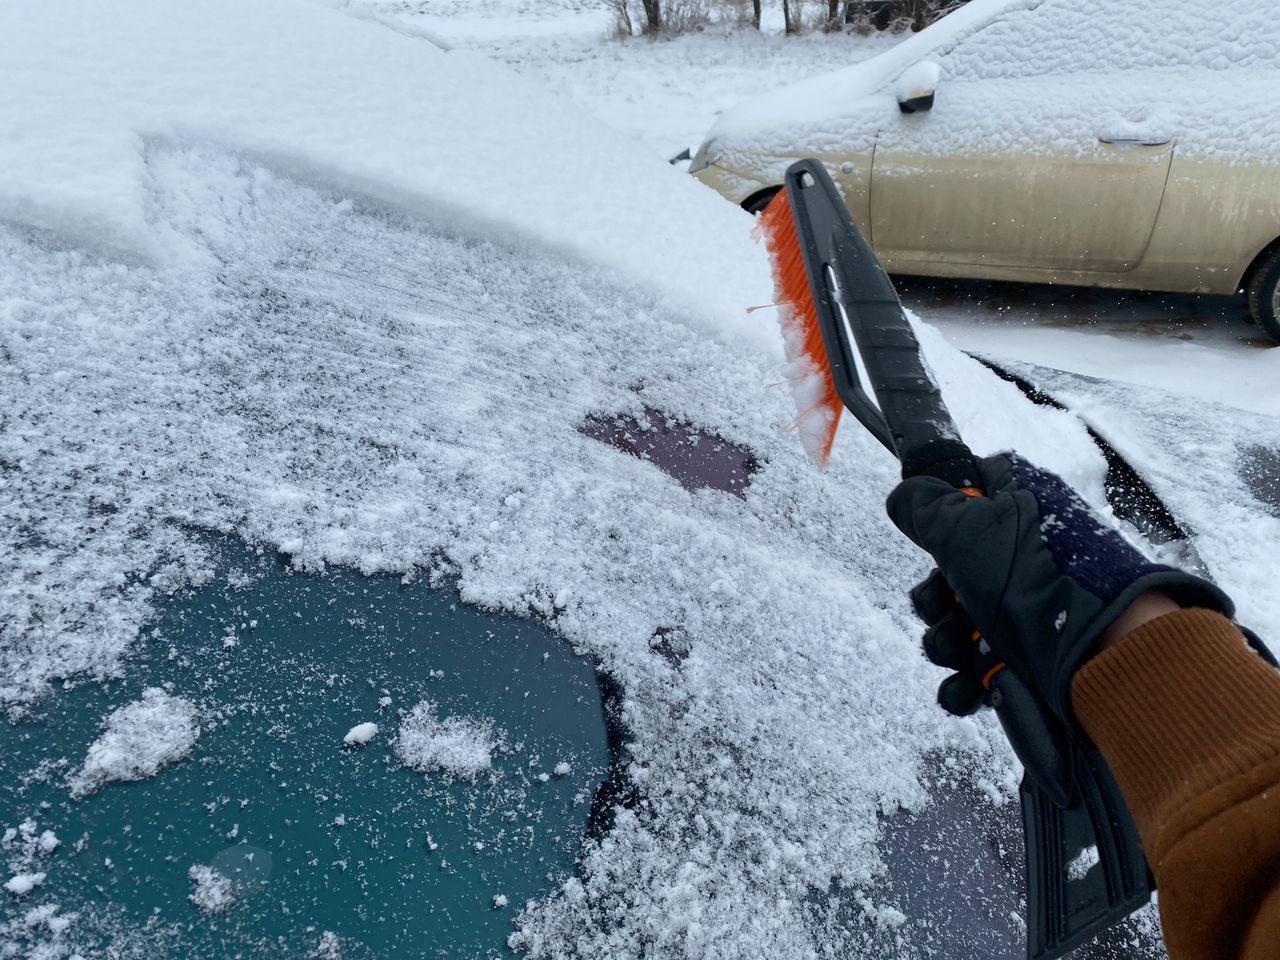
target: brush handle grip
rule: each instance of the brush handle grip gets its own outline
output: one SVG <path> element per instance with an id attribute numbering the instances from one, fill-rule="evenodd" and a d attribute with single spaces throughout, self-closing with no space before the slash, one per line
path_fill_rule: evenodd
<path id="1" fill-rule="evenodd" d="M 920 345 L 886 274 L 859 236 L 847 233 L 831 238 L 835 256 L 831 266 L 843 291 L 857 290 L 857 297 L 844 296 L 841 305 L 848 320 L 847 329 L 833 302 L 830 317 L 822 324 L 823 310 L 819 310 L 820 323 L 831 335 L 827 344 L 837 391 L 848 407 L 852 395 L 862 392 L 857 375 L 858 360 L 865 369 L 894 451 L 901 462 L 903 478 L 922 475 L 936 476 L 959 488 L 980 486 L 975 457 L 961 438 L 939 390 L 924 365 Z"/>
<path id="2" fill-rule="evenodd" d="M 935 438 L 916 445 L 903 444 L 902 453 L 902 474 L 904 479 L 914 476 L 929 476 L 938 478 L 962 490 L 981 492 L 976 460 L 970 449 L 962 441 L 943 438 Z"/>

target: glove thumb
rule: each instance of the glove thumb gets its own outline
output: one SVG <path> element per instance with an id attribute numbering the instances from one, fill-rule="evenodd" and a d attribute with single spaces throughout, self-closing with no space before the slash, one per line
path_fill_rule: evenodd
<path id="1" fill-rule="evenodd" d="M 890 494 L 886 502 L 887 511 L 892 523 L 918 546 L 928 551 L 931 530 L 935 535 L 940 527 L 939 518 L 971 502 L 968 496 L 947 482 L 934 477 L 919 476 L 905 479 Z"/>

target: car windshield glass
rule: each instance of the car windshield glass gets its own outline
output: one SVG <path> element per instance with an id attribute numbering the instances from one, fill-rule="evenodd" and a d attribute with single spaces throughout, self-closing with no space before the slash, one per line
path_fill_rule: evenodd
<path id="1" fill-rule="evenodd" d="M 210 582 L 163 603 L 137 657 L 109 684 L 80 683 L 48 704 L 41 716 L 12 729 L 0 763 L 0 811 L 18 835 L 5 841 L 6 858 L 39 866 L 62 903 L 75 906 L 78 942 L 86 953 L 137 950 L 140 956 L 210 960 L 233 955 L 361 958 L 432 955 L 443 944 L 452 955 L 487 956 L 503 952 L 514 912 L 572 876 L 609 758 L 600 690 L 591 664 L 543 625 L 461 604 L 454 589 L 337 569 L 320 576 L 296 572 L 281 554 L 253 549 L 237 538 L 205 539 L 216 573 Z M 87 747 L 74 770 L 63 765 L 71 743 Z"/>

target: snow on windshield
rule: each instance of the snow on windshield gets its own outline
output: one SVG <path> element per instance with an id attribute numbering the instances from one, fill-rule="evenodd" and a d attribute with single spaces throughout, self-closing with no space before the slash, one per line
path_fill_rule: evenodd
<path id="1" fill-rule="evenodd" d="M 121 265 L 22 230 L 0 230 L 6 361 L 15 375 L 3 380 L 7 601 L 11 643 L 3 651 L 4 698 L 11 709 L 34 701 L 58 675 L 111 673 L 166 589 L 208 575 L 198 529 L 232 530 L 291 554 L 301 567 L 346 564 L 369 572 L 449 570 L 466 601 L 544 618 L 621 682 L 632 737 L 630 774 L 646 799 L 644 811 L 626 814 L 558 898 L 525 912 L 522 941 L 537 953 L 615 956 L 653 942 L 754 953 L 800 957 L 858 931 L 820 931 L 808 895 L 833 883 L 875 890 L 877 811 L 922 804 L 921 756 L 932 750 L 954 755 L 992 790 L 1012 788 L 1010 759 L 990 722 L 952 720 L 932 705 L 939 672 L 922 659 L 903 589 L 927 571 L 921 556 L 887 524 L 881 505 L 896 468 L 876 442 L 851 425 L 841 434 L 829 472 L 816 471 L 786 428 L 794 414 L 774 360 L 699 332 L 632 287 L 554 256 L 427 228 L 371 202 L 297 184 L 259 165 L 223 155 L 168 147 L 149 154 L 152 222 L 182 252 L 183 270 Z M 1015 443 L 1096 492 L 1101 466 L 1076 422 L 1043 413 L 921 328 L 958 418 L 981 448 Z M 742 498 L 716 490 L 688 491 L 664 472 L 581 433 L 582 423 L 603 410 L 639 415 L 661 408 L 753 451 L 762 465 Z M 690 652 L 677 666 L 650 646 L 650 637 L 671 626 L 683 631 Z M 55 863 L 42 890 L 58 897 Z"/>
<path id="2" fill-rule="evenodd" d="M 6 572 L 18 645 L 5 650 L 8 702 L 31 702 L 47 679 L 74 671 L 107 672 L 133 641 L 157 591 L 203 573 L 201 547 L 175 521 L 240 532 L 291 553 L 305 566 L 339 562 L 371 571 L 455 567 L 465 600 L 544 615 L 623 680 L 635 739 L 633 774 L 656 804 L 652 820 L 625 820 L 602 855 L 594 908 L 624 889 L 641 894 L 610 937 L 644 938 L 693 909 L 738 923 L 745 912 L 775 916 L 777 942 L 800 954 L 809 934 L 799 906 L 778 913 L 772 900 L 841 878 L 865 884 L 875 871 L 875 809 L 922 801 L 915 777 L 920 752 L 958 749 L 994 779 L 990 726 L 951 722 L 931 705 L 936 673 L 920 659 L 901 588 L 925 566 L 881 515 L 894 467 L 871 440 L 846 430 L 830 474 L 815 473 L 784 426 L 793 412 L 758 355 L 714 343 L 603 276 L 508 247 L 429 233 L 341 196 L 308 189 L 233 159 L 160 151 L 151 156 L 157 228 L 207 254 L 207 267 L 172 274 L 111 263 L 9 230 L 3 235 L 7 349 L 18 378 L 7 380 L 6 491 L 14 522 Z M 577 428 L 591 412 L 661 407 L 713 427 L 768 461 L 743 500 L 716 491 L 690 494 L 662 472 L 582 435 Z M 692 650 L 679 673 L 648 647 L 651 634 L 674 623 L 690 635 Z M 703 846 L 700 888 L 678 881 L 692 836 Z M 1054 462 L 1089 469 L 1078 437 Z M 971 390 L 972 404 L 1018 403 Z M 980 376 L 951 357 L 952 377 Z"/>
<path id="3" fill-rule="evenodd" d="M 904 589 L 927 572 L 923 558 L 883 517 L 897 465 L 853 423 L 843 429 L 829 472 L 816 471 L 786 428 L 793 418 L 767 317 L 739 338 L 726 337 L 719 307 L 769 279 L 758 253 L 736 258 L 750 223 L 724 203 L 609 145 L 610 164 L 562 152 L 608 134 L 524 90 L 506 74 L 315 7 L 240 4 L 171 4 L 6 6 L 0 72 L 39 71 L 49 87 L 1 85 L 7 129 L 0 252 L 2 567 L 6 641 L 0 651 L 0 698 L 16 716 L 52 695 L 57 677 L 111 676 L 168 590 L 211 575 L 201 530 L 231 531 L 292 556 L 298 566 L 456 575 L 463 601 L 544 619 L 621 685 L 633 780 L 642 801 L 587 853 L 581 876 L 521 914 L 516 942 L 538 956 L 718 955 L 800 957 L 848 953 L 886 924 L 904 943 L 928 935 L 929 918 L 905 916 L 878 892 L 877 816 L 926 803 L 921 758 L 939 752 L 990 795 L 1010 797 L 1016 776 L 1002 737 L 989 718 L 955 721 L 932 704 L 940 672 L 923 661 Z M 921 326 L 920 334 L 962 430 L 980 452 L 1014 445 L 1099 499 L 1103 464 L 1075 419 L 1038 409 Z M 662 471 L 582 433 L 597 415 L 640 417 L 657 409 L 752 452 L 759 467 L 743 495 L 684 487 Z M 58 887 L 57 851 L 42 859 L 23 908 L 75 910 L 75 893 Z M 531 123 L 506 150 L 490 123 L 493 109 Z M 688 653 L 674 663 L 649 640 L 679 628 Z M 267 31 L 290 28 L 269 66 L 253 64 Z M 40 927 L 71 949 L 76 927 Z M 831 891 L 863 905 L 851 924 Z M 227 63 L 248 69 L 253 83 L 228 80 Z M 89 744 L 68 744 L 69 763 L 81 763 Z M 220 63 L 217 82 L 194 67 Z M 362 95 L 327 97 L 346 83 Z M 32 30 L 49 46 L 30 54 Z"/>

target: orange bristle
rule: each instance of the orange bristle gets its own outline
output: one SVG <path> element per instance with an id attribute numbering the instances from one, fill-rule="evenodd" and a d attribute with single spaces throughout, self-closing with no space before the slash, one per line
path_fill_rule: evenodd
<path id="1" fill-rule="evenodd" d="M 771 262 L 788 369 L 786 374 L 799 412 L 794 424 L 807 453 L 822 467 L 828 463 L 843 405 L 837 393 L 822 335 L 788 195 L 785 189 L 778 192 L 759 217 L 755 234 L 763 237 Z"/>

